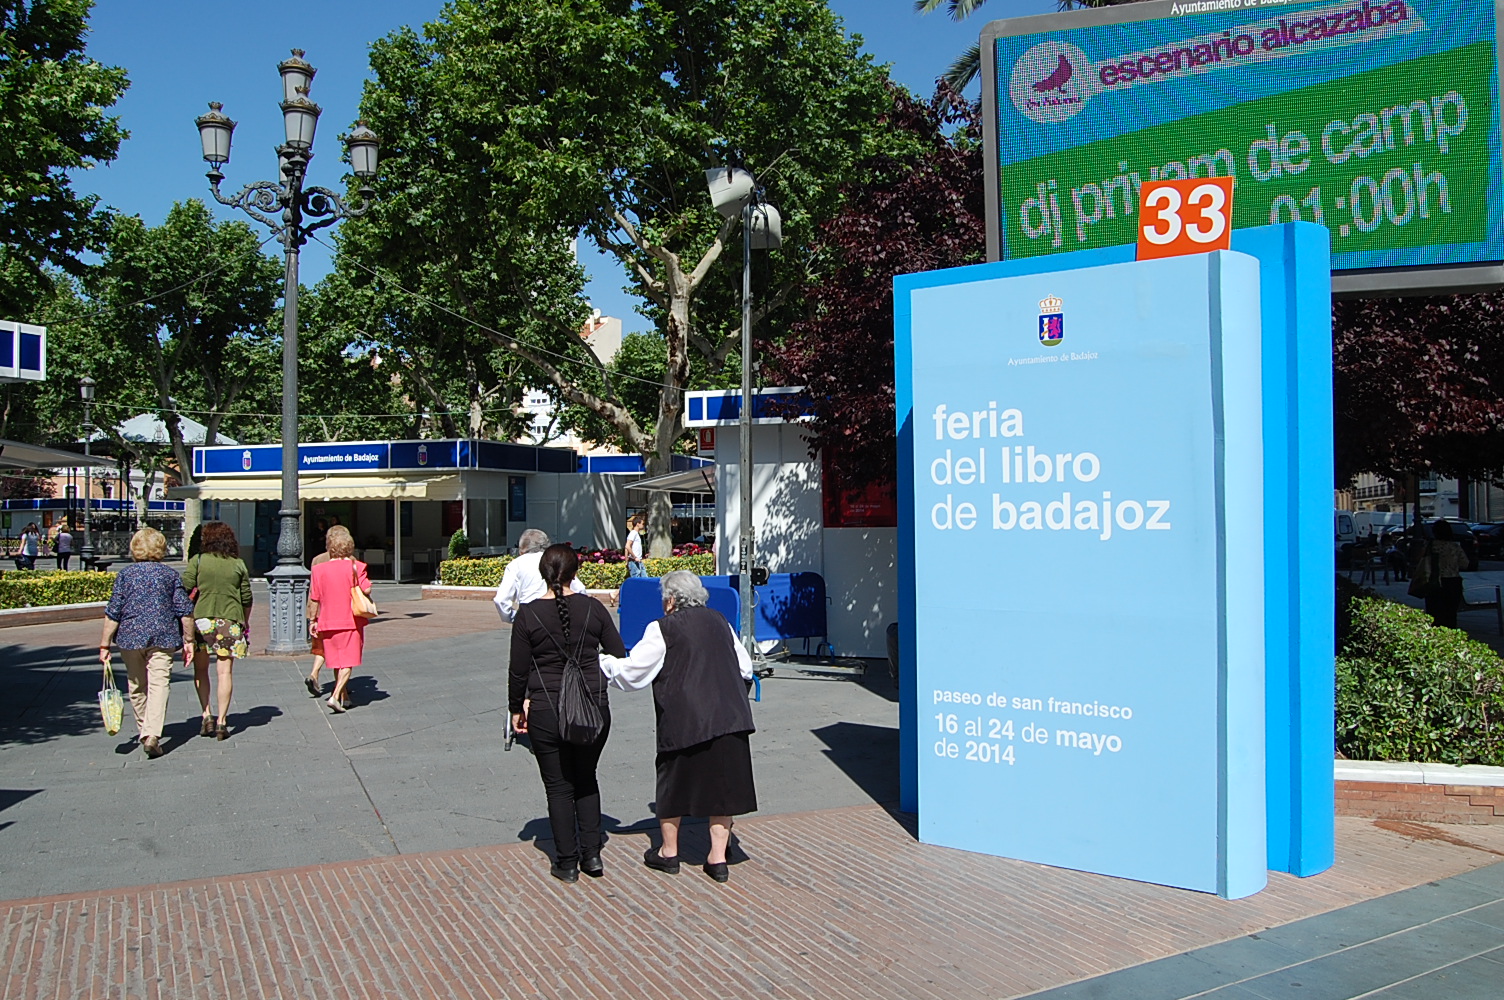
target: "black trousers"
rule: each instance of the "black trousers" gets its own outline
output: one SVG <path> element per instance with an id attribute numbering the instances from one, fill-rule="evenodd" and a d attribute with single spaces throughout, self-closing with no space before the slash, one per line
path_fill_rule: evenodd
<path id="1" fill-rule="evenodd" d="M 601 706 L 605 724 L 595 743 L 583 746 L 566 742 L 559 737 L 557 720 L 551 708 L 534 701 L 530 707 L 528 722 L 530 740 L 546 792 L 550 823 L 555 843 L 555 864 L 565 865 L 578 862 L 581 852 L 598 853 L 602 842 L 600 793 L 596 776 L 597 765 L 610 731 L 610 709 Z"/>
<path id="2" fill-rule="evenodd" d="M 69 565 L 71 558 L 71 553 L 59 553 L 57 557 L 59 564 L 59 569 L 66 571 L 69 569 Z"/>

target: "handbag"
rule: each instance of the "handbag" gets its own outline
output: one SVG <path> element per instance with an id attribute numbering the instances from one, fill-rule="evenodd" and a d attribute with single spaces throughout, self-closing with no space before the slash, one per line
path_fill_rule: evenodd
<path id="1" fill-rule="evenodd" d="M 1439 557 L 1428 543 L 1407 589 L 1408 595 L 1419 598 L 1432 598 L 1440 596 L 1443 590 L 1439 566 Z"/>
<path id="2" fill-rule="evenodd" d="M 370 619 L 377 616 L 380 612 L 371 597 L 358 587 L 358 576 L 352 561 L 351 613 L 354 617 Z"/>
<path id="3" fill-rule="evenodd" d="M 590 745 L 598 739 L 604 727 L 604 718 L 596 699 L 589 691 L 579 662 L 593 609 L 588 612 L 574 654 L 570 656 L 551 631 L 545 629 L 564 661 L 558 703 L 554 704 L 538 670 L 536 656 L 533 660 L 534 669 L 538 672 L 539 684 L 556 716 L 560 739 L 575 745 Z"/>
<path id="4" fill-rule="evenodd" d="M 106 733 L 112 736 L 118 733 L 121 727 L 123 715 L 123 698 L 114 681 L 110 663 L 105 663 L 103 669 L 103 685 L 97 696 Z"/>

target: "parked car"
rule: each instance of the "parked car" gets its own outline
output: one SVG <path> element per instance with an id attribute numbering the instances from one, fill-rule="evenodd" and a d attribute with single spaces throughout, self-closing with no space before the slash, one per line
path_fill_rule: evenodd
<path id="1" fill-rule="evenodd" d="M 1504 523 L 1476 523 L 1469 525 L 1476 540 L 1479 559 L 1495 559 L 1504 558 Z"/>

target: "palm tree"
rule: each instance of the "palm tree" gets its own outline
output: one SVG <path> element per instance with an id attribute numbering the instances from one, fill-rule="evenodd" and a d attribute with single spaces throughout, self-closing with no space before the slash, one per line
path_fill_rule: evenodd
<path id="1" fill-rule="evenodd" d="M 980 43 L 971 46 L 948 68 L 941 78 L 957 95 L 976 78 L 980 70 Z M 951 19 L 958 22 L 966 19 L 985 4 L 987 0 L 914 0 L 914 10 L 926 15 L 942 6 L 946 7 Z M 1103 7 L 1124 3 L 1138 2 L 1137 0 L 1056 0 L 1060 10 Z"/>

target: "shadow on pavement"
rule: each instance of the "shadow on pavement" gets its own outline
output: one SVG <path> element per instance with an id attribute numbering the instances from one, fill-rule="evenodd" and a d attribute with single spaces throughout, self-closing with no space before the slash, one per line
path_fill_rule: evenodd
<path id="1" fill-rule="evenodd" d="M 826 745 L 825 755 L 878 804 L 889 805 L 898 800 L 898 732 L 896 728 L 843 721 L 812 730 Z"/>
<path id="2" fill-rule="evenodd" d="M 102 669 L 99 664 L 83 662 L 86 651 L 74 646 L 29 647 L 9 644 L 0 647 L 0 662 L 5 664 L 4 673 L 0 675 L 0 745 L 44 743 L 61 737 L 84 734 L 102 728 L 97 699 Z M 126 685 L 125 668 L 116 660 L 114 673 L 117 686 L 125 693 Z"/>
<path id="3" fill-rule="evenodd" d="M 347 691 L 353 705 L 363 705 L 385 700 L 389 698 L 390 694 L 379 689 L 377 678 L 369 675 L 359 675 L 351 678 L 347 686 Z"/>

